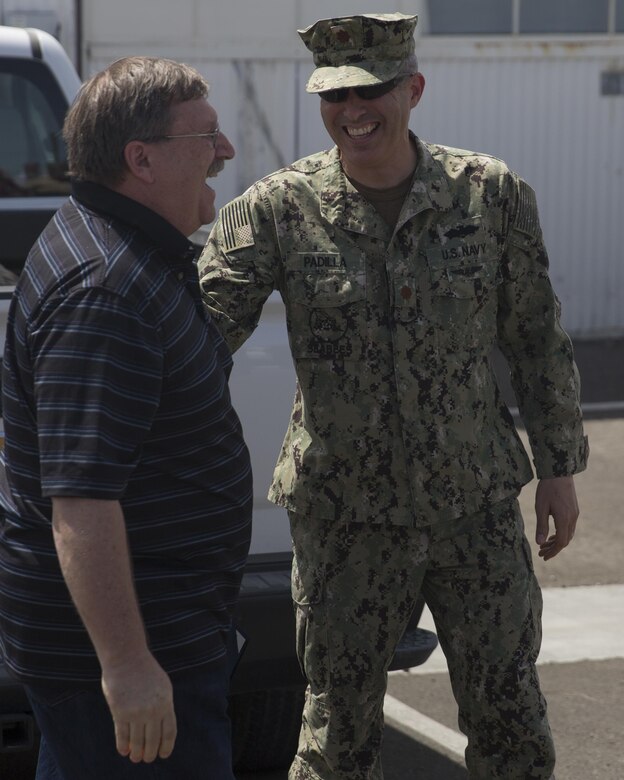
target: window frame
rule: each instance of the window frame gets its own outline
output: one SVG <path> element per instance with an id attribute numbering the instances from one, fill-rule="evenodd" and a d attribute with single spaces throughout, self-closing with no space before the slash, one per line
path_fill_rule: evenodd
<path id="1" fill-rule="evenodd" d="M 607 28 L 599 32 L 591 31 L 587 32 L 582 30 L 561 32 L 551 31 L 536 31 L 526 32 L 521 30 L 522 4 L 525 0 L 511 0 L 511 29 L 504 32 L 492 32 L 488 31 L 474 32 L 453 32 L 445 31 L 428 33 L 435 37 L 451 36 L 466 37 L 481 35 L 485 36 L 498 35 L 531 36 L 599 35 L 616 35 L 624 33 L 624 0 L 607 0 Z M 437 0 L 428 0 L 429 6 Z"/>

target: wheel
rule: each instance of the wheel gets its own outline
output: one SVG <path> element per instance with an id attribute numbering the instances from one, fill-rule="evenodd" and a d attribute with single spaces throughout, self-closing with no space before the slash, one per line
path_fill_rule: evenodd
<path id="1" fill-rule="evenodd" d="M 301 690 L 283 689 L 275 689 L 234 695 L 230 697 L 229 709 L 232 726 L 233 761 L 234 769 L 252 771 L 274 769 L 281 769 L 289 767 L 296 752 L 305 693 Z"/>

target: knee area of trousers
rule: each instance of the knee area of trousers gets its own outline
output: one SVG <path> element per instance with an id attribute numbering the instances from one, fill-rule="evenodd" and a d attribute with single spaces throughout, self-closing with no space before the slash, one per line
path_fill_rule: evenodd
<path id="1" fill-rule="evenodd" d="M 307 742 L 322 754 L 328 765 L 345 772 L 346 766 L 353 763 L 352 772 L 363 757 L 362 752 L 376 751 L 380 748 L 383 731 L 383 694 L 379 702 L 363 696 L 355 700 L 351 697 L 345 698 L 332 694 L 323 693 L 315 695 L 308 692 L 303 715 L 303 728 L 302 735 Z"/>

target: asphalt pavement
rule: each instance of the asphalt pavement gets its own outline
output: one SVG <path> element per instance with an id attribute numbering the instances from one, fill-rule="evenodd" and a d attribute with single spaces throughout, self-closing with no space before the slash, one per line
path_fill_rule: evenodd
<path id="1" fill-rule="evenodd" d="M 544 594 L 544 639 L 538 667 L 541 681 L 549 706 L 550 719 L 558 755 L 557 780 L 622 780 L 624 776 L 624 602 L 624 417 L 603 417 L 586 420 L 591 450 L 589 469 L 575 479 L 581 512 L 574 541 L 559 556 L 545 563 L 535 555 L 535 566 Z M 385 780 L 468 780 L 462 757 L 465 739 L 458 730 L 456 709 L 442 655 L 438 650 L 426 664 L 410 672 L 391 673 L 386 704 L 386 728 L 383 753 Z M 529 538 L 534 528 L 533 501 L 534 483 L 524 489 L 521 499 Z M 287 771 L 242 775 L 237 780 L 287 780 Z M 424 614 L 422 625 L 431 627 L 430 615 Z"/>

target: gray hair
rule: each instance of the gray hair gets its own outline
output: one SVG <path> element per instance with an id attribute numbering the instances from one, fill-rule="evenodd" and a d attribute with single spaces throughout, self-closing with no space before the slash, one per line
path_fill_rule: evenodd
<path id="1" fill-rule="evenodd" d="M 418 73 L 418 60 L 416 55 L 412 53 L 404 60 L 401 66 L 397 75 L 400 76 L 407 76 L 412 75 Z"/>
<path id="2" fill-rule="evenodd" d="M 153 57 L 136 56 L 119 59 L 84 83 L 66 117 L 63 133 L 67 145 L 70 174 L 76 178 L 113 186 L 122 182 L 126 169 L 123 150 L 130 141 L 160 138 L 169 132 L 172 106 L 190 100 L 206 98 L 209 91 L 209 84 L 198 71 L 187 65 L 171 60 Z"/>

